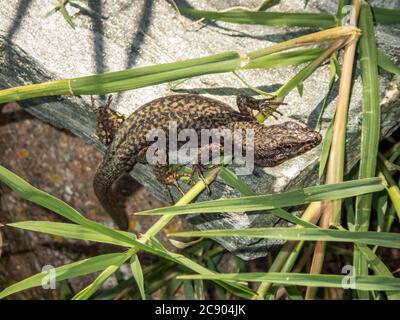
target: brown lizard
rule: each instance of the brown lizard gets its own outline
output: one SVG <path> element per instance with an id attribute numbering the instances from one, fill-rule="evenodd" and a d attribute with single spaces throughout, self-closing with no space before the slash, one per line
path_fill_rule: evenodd
<path id="1" fill-rule="evenodd" d="M 105 155 L 95 174 L 93 185 L 97 197 L 106 211 L 113 219 L 120 229 L 128 229 L 128 217 L 118 206 L 112 193 L 112 184 L 122 175 L 128 173 L 138 162 L 146 164 L 146 152 L 151 142 L 146 141 L 146 136 L 152 129 L 160 129 L 168 132 L 170 120 L 177 124 L 178 131 L 190 128 L 200 133 L 201 129 L 250 129 L 254 130 L 254 163 L 260 167 L 275 166 L 289 159 L 302 154 L 318 145 L 321 140 L 321 135 L 317 132 L 302 126 L 294 122 L 287 122 L 280 124 L 268 126 L 258 123 L 253 114 L 253 110 L 264 111 L 271 108 L 272 102 L 268 99 L 259 100 L 245 96 L 237 96 L 237 103 L 239 113 L 223 102 L 209 98 L 191 94 L 180 94 L 160 98 L 152 101 L 142 106 L 126 119 L 112 111 L 108 108 L 110 99 L 104 108 L 93 108 L 97 115 L 97 133 L 102 142 L 109 145 Z M 171 184 L 175 181 L 168 176 L 161 177 L 163 184 Z"/>

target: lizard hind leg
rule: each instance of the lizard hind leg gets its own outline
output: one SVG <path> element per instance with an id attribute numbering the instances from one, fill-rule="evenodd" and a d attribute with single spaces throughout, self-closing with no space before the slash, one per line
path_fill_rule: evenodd
<path id="1" fill-rule="evenodd" d="M 158 181 L 165 185 L 170 198 L 173 203 L 174 203 L 174 198 L 173 198 L 169 188 L 166 186 L 171 185 L 173 185 L 183 196 L 185 193 L 179 185 L 177 180 L 181 177 L 186 176 L 190 176 L 190 174 L 182 173 L 178 173 L 176 169 L 169 165 L 156 165 L 154 166 L 153 167 L 153 171 Z"/>
<path id="2" fill-rule="evenodd" d="M 99 137 L 100 141 L 106 145 L 109 145 L 112 141 L 117 131 L 125 120 L 125 117 L 119 113 L 109 108 L 112 102 L 112 97 L 113 96 L 109 95 L 105 104 L 103 107 L 98 107 L 92 96 L 91 97 L 91 106 L 92 110 L 96 115 L 96 135 Z"/>

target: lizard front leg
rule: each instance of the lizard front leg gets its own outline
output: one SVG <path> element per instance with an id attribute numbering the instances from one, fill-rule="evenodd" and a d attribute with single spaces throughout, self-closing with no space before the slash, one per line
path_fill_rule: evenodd
<path id="1" fill-rule="evenodd" d="M 110 106 L 112 102 L 112 96 L 110 95 L 107 99 L 106 104 L 102 107 L 98 107 L 95 102 L 92 95 L 91 98 L 91 106 L 92 110 L 96 115 L 96 134 L 101 142 L 106 145 L 109 145 L 113 140 L 116 133 L 126 118 L 119 113 L 110 109 Z"/>

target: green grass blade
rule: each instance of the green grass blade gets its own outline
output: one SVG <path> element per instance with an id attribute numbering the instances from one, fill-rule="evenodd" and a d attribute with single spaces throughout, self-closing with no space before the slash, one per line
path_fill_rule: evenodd
<path id="1" fill-rule="evenodd" d="M 323 139 L 322 150 L 320 155 L 319 174 L 320 179 L 324 174 L 329 155 L 333 136 L 333 121 L 331 121 L 328 128 L 327 129 L 325 136 Z"/>
<path id="2" fill-rule="evenodd" d="M 203 276 L 199 275 L 185 275 L 179 276 L 176 278 L 186 280 L 186 279 L 221 280 L 246 281 L 253 282 L 267 281 L 272 283 L 288 285 L 295 285 L 313 287 L 319 287 L 342 288 L 346 284 L 346 275 L 320 275 L 312 274 L 290 273 L 255 273 L 225 274 L 219 274 Z M 358 290 L 372 290 L 395 291 L 400 290 L 400 278 L 396 278 L 377 276 L 359 276 L 354 278 L 354 288 Z"/>
<path id="3" fill-rule="evenodd" d="M 393 274 L 390 271 L 386 266 L 372 250 L 365 245 L 357 244 L 357 247 L 367 260 L 370 267 L 374 271 L 377 276 L 381 276 L 390 277 L 394 278 Z M 387 295 L 389 300 L 400 300 L 400 291 L 396 292 L 391 292 L 390 291 L 386 292 Z"/>
<path id="4" fill-rule="evenodd" d="M 391 186 L 388 190 L 388 193 L 391 200 L 394 208 L 397 214 L 398 219 L 400 219 L 400 189 L 397 185 L 393 185 L 395 186 Z"/>
<path id="5" fill-rule="evenodd" d="M 102 83 L 98 82 L 90 81 L 90 84 L 86 85 L 82 84 L 79 78 L 71 81 L 72 92 L 76 95 L 88 95 L 94 92 L 97 94 L 105 94 L 115 92 L 125 91 L 168 82 L 208 74 L 230 72 L 239 69 L 240 59 L 239 55 L 235 53 L 234 58 L 230 60 L 204 65 L 195 66 L 147 75 L 140 76 L 136 78 L 131 78 L 115 81 Z M 102 75 L 96 75 L 90 77 L 99 77 Z M 176 63 L 179 67 L 180 63 Z"/>
<path id="6" fill-rule="evenodd" d="M 61 6 L 59 5 L 58 5 L 44 15 L 44 18 L 47 18 L 59 11 Z"/>
<path id="7" fill-rule="evenodd" d="M 73 239 L 105 243 L 127 247 L 133 247 L 133 244 L 128 244 L 127 242 L 118 240 L 105 234 L 103 234 L 83 226 L 75 224 L 64 223 L 45 221 L 23 221 L 19 222 L 7 224 L 7 226 L 26 230 L 40 232 Z M 131 233 L 122 231 L 116 231 L 134 240 L 136 239 L 135 235 Z"/>
<path id="8" fill-rule="evenodd" d="M 328 58 L 344 45 L 344 41 L 337 41 L 327 48 L 314 60 L 301 70 L 291 79 L 274 93 L 276 96 L 281 97 L 285 96 L 292 90 L 297 87 L 297 88 L 302 87 L 302 83 Z M 300 90 L 300 95 L 302 95 L 302 90 Z"/>
<path id="9" fill-rule="evenodd" d="M 184 205 L 177 207 L 168 207 L 160 208 L 139 212 L 138 215 L 168 215 L 212 213 L 219 212 L 239 212 L 250 211 L 269 210 L 277 208 L 294 206 L 316 201 L 328 200 L 346 198 L 354 196 L 383 190 L 384 187 L 380 178 L 372 178 L 368 179 L 363 179 L 344 182 L 336 184 L 315 186 L 293 191 L 264 195 L 218 200 L 207 201 Z"/>
<path id="10" fill-rule="evenodd" d="M 216 273 L 204 267 L 192 260 L 180 254 L 170 252 L 162 246 L 162 245 L 157 239 L 153 238 L 149 241 L 152 247 L 156 248 L 160 256 L 165 255 L 166 258 L 175 262 L 195 272 L 202 274 L 203 275 L 214 274 Z M 253 297 L 257 294 L 244 285 L 233 283 L 221 281 L 216 281 L 216 283 L 230 292 L 240 297 L 249 298 Z"/>
<path id="11" fill-rule="evenodd" d="M 364 2 L 361 7 L 360 13 L 359 24 L 362 31 L 362 37 L 360 38 L 361 66 L 363 89 L 361 144 L 359 172 L 359 179 L 372 177 L 376 175 L 376 171 L 378 152 L 378 147 L 380 139 L 380 122 L 381 116 L 378 72 L 375 33 L 373 23 L 373 19 L 370 7 Z M 372 201 L 372 194 L 359 195 L 356 199 L 355 222 L 355 231 L 368 231 L 369 225 Z M 362 276 L 368 274 L 368 269 L 367 262 L 364 256 L 359 252 L 357 246 L 354 249 L 354 262 L 355 274 Z M 366 294 L 361 293 L 360 298 L 369 298 Z"/>
<path id="12" fill-rule="evenodd" d="M 256 58 L 250 61 L 249 64 L 244 67 L 244 69 L 269 68 L 285 67 L 287 66 L 296 65 L 312 61 L 319 57 L 323 52 L 326 48 L 309 48 L 305 49 L 295 50 L 284 52 L 275 53 L 262 57 Z"/>
<path id="13" fill-rule="evenodd" d="M 111 72 L 71 79 L 59 80 L 46 83 L 22 86 L 3 90 L 0 91 L 0 103 L 15 101 L 44 96 L 65 95 L 103 94 L 134 89 L 138 88 L 205 74 L 228 72 L 239 69 L 241 61 L 240 55 L 236 52 L 226 52 L 210 56 L 145 67 L 139 67 L 121 71 Z"/>
<path id="14" fill-rule="evenodd" d="M 72 88 L 79 84 L 85 86 L 89 86 L 99 84 L 105 84 L 109 82 L 114 82 L 138 78 L 148 76 L 152 76 L 156 74 L 162 74 L 174 71 L 178 71 L 184 69 L 189 69 L 213 65 L 219 65 L 220 63 L 225 66 L 225 71 L 231 70 L 231 67 L 236 67 L 240 62 L 240 58 L 237 52 L 229 51 L 201 58 L 197 58 L 174 62 L 143 67 L 139 67 L 121 71 L 111 72 L 93 76 L 88 76 L 74 79 L 72 82 Z M 227 70 L 226 65 L 231 65 Z"/>
<path id="15" fill-rule="evenodd" d="M 14 191 L 22 198 L 29 201 L 44 207 L 54 212 L 75 223 L 86 227 L 94 231 L 104 234 L 117 241 L 126 242 L 130 247 L 134 242 L 132 239 L 123 233 L 109 228 L 103 225 L 90 220 L 86 218 L 81 214 L 63 201 L 49 194 L 34 187 L 24 180 L 0 165 L 0 181 L 4 182 L 9 187 Z M 135 245 L 138 245 L 137 241 Z"/>
<path id="16" fill-rule="evenodd" d="M 183 282 L 175 279 L 176 271 L 181 268 L 173 261 L 161 259 L 161 260 L 149 266 L 144 267 L 143 272 L 146 282 L 146 295 L 151 298 L 151 294 L 160 289 L 165 288 L 164 292 L 160 299 L 170 299 L 179 288 L 182 283 Z M 110 289 L 106 289 L 96 296 L 95 300 L 114 300 L 123 290 L 127 290 L 134 287 L 135 283 L 135 279 L 131 277 L 127 279 L 120 281 L 118 285 Z M 204 247 L 209 245 L 211 242 L 206 240 L 185 249 L 181 252 L 191 257 L 195 256 L 202 251 Z M 132 299 L 139 299 L 142 297 L 138 289 L 133 294 Z M 207 251 L 207 258 L 212 258 L 216 253 L 212 251 Z M 163 275 L 161 278 L 159 274 Z"/>
<path id="17" fill-rule="evenodd" d="M 280 0 L 264 0 L 259 6 L 257 11 L 264 11 L 280 3 Z"/>
<path id="18" fill-rule="evenodd" d="M 220 176 L 227 184 L 240 191 L 242 195 L 247 196 L 252 196 L 256 195 L 247 184 L 242 181 L 235 173 L 228 168 L 224 167 L 220 172 Z M 274 215 L 280 218 L 288 221 L 294 224 L 300 225 L 306 227 L 311 227 L 313 228 L 317 226 L 301 219 L 294 215 L 280 208 L 269 211 Z"/>
<path id="19" fill-rule="evenodd" d="M 125 242 L 120 243 L 111 238 L 88 229 L 77 225 L 63 223 L 36 221 L 28 221 L 10 224 L 11 226 L 23 229 L 74 238 L 83 240 L 96 241 L 126 246 Z M 133 244 L 145 251 L 159 256 L 184 266 L 191 270 L 202 273 L 209 271 L 200 265 L 181 255 L 172 253 L 167 250 L 158 244 L 153 247 L 152 246 L 140 243 L 134 240 Z M 95 283 L 84 289 L 79 295 L 74 298 L 79 299 L 85 299 L 95 292 L 100 284 L 117 270 L 120 265 L 126 261 L 129 257 L 124 256 L 118 261 L 112 265 L 108 265 L 104 267 L 105 271 L 96 279 Z M 231 292 L 240 296 L 248 298 L 252 297 L 255 293 L 241 287 L 237 287 L 235 285 L 220 283 L 220 285 L 231 291 Z M 135 239 L 133 235 L 129 236 Z M 78 235 L 80 231 L 82 235 Z M 122 232 L 128 234 L 130 233 L 124 232 Z"/>
<path id="20" fill-rule="evenodd" d="M 269 272 L 289 272 L 292 270 L 293 266 L 297 259 L 304 245 L 304 241 L 289 241 L 284 244 L 275 258 L 268 271 Z M 260 299 L 264 299 L 266 295 L 272 295 L 275 288 L 270 282 L 262 282 L 257 290 L 258 296 Z"/>
<path id="21" fill-rule="evenodd" d="M 118 267 L 131 256 L 141 249 L 149 253 L 157 255 L 173 261 L 187 267 L 192 270 L 198 272 L 210 272 L 209 270 L 182 256 L 173 254 L 166 250 L 160 250 L 161 246 L 155 246 L 155 241 L 152 242 L 153 246 L 148 245 L 140 241 L 134 239 L 126 233 L 113 230 L 83 217 L 80 213 L 62 201 L 34 187 L 10 171 L 0 165 L 0 181 L 2 181 L 23 198 L 43 206 L 86 228 L 91 230 L 95 233 L 99 233 L 103 236 L 108 236 L 113 241 L 126 242 L 128 246 L 134 246 L 131 250 L 113 264 L 108 265 L 102 269 L 107 268 L 93 283 L 78 294 L 75 298 L 85 299 L 92 295 L 105 279 L 118 269 Z M 243 286 L 221 282 L 219 284 L 234 294 L 243 297 L 250 298 L 256 294 L 249 289 Z M 151 229 L 151 234 L 155 234 L 164 225 L 163 221 L 155 224 Z M 188 198 L 194 196 L 195 192 L 192 194 L 187 193 Z M 71 232 L 71 225 L 67 231 Z M 51 233 L 51 229 L 46 231 Z M 129 253 L 128 257 L 124 256 Z M 171 220 L 168 217 L 167 221 Z M 61 231 L 66 233 L 66 230 Z"/>
<path id="22" fill-rule="evenodd" d="M 112 241 L 126 243 L 126 246 L 130 247 L 134 246 L 137 248 L 153 254 L 158 254 L 158 252 L 149 246 L 136 240 L 133 236 L 126 232 L 123 232 L 111 229 L 103 225 L 86 218 L 73 208 L 61 200 L 53 196 L 34 187 L 24 180 L 4 167 L 0 166 L 0 181 L 3 182 L 18 194 L 22 198 L 42 206 L 87 229 L 93 230 L 91 234 L 96 233 L 100 234 L 98 237 L 105 239 L 109 238 L 109 241 Z M 69 226 L 69 233 L 73 227 Z M 56 232 L 60 232 L 60 229 L 52 231 Z M 51 233 L 51 230 L 48 229 L 45 231 Z"/>
<path id="23" fill-rule="evenodd" d="M 124 253 L 113 253 L 98 256 L 65 265 L 61 267 L 55 268 L 56 281 L 60 281 L 74 278 L 102 270 L 115 263 L 120 260 Z M 0 292 L 0 299 L 8 296 L 14 293 L 24 290 L 42 285 L 42 281 L 46 279 L 45 277 L 49 277 L 49 275 L 45 273 L 39 273 L 32 276 L 8 287 Z"/>
<path id="24" fill-rule="evenodd" d="M 400 158 L 400 148 L 396 149 L 398 150 L 394 150 L 394 151 L 391 156 L 390 156 L 388 160 L 389 162 L 394 163 L 396 161 L 399 156 Z"/>
<path id="25" fill-rule="evenodd" d="M 291 300 L 304 300 L 304 298 L 302 294 L 297 288 L 298 287 L 292 286 L 285 286 L 285 289 L 288 295 L 288 298 Z"/>
<path id="26" fill-rule="evenodd" d="M 74 30 L 76 26 L 72 18 L 68 12 L 65 7 L 65 5 L 61 5 L 59 10 L 66 21 Z"/>
<path id="27" fill-rule="evenodd" d="M 197 280 L 193 281 L 194 292 L 194 296 L 195 300 L 205 300 L 204 293 L 205 293 L 204 282 L 201 280 Z"/>
<path id="28" fill-rule="evenodd" d="M 377 52 L 378 66 L 383 69 L 387 71 L 396 75 L 400 75 L 400 67 L 395 64 L 387 55 L 380 50 L 377 50 Z"/>
<path id="29" fill-rule="evenodd" d="M 223 167 L 219 173 L 219 177 L 224 180 L 225 183 L 241 192 L 241 194 L 247 196 L 251 196 L 255 195 L 255 192 L 242 180 L 236 175 L 233 171 L 226 167 Z"/>
<path id="30" fill-rule="evenodd" d="M 183 14 L 198 18 L 203 18 L 220 21 L 242 24 L 251 24 L 273 26 L 304 27 L 329 28 L 336 26 L 335 18 L 332 14 L 312 13 L 269 12 L 253 12 L 237 11 L 221 12 L 205 11 L 188 8 L 180 8 L 180 12 Z"/>
<path id="31" fill-rule="evenodd" d="M 386 189 L 385 191 L 379 192 L 380 193 L 375 193 L 373 199 L 373 204 L 372 202 L 373 207 L 376 211 L 376 218 L 377 220 L 376 231 L 384 231 L 385 217 L 387 211 L 388 203 L 388 197 Z"/>
<path id="32" fill-rule="evenodd" d="M 184 281 L 183 280 L 184 295 L 186 300 L 195 300 L 193 284 L 192 281 L 188 280 Z"/>
<path id="33" fill-rule="evenodd" d="M 336 20 L 337 22 L 341 22 L 342 21 L 345 14 L 346 14 L 346 10 L 343 10 L 345 6 L 350 4 L 350 0 L 339 0 L 336 12 Z"/>
<path id="34" fill-rule="evenodd" d="M 90 298 L 102 285 L 110 276 L 116 272 L 119 268 L 128 258 L 124 260 L 121 259 L 114 264 L 109 266 L 104 270 L 101 273 L 93 282 L 75 295 L 72 299 L 73 300 L 86 300 Z"/>
<path id="35" fill-rule="evenodd" d="M 130 250 L 121 255 L 118 260 L 117 260 L 112 263 L 104 270 L 100 274 L 92 283 L 82 290 L 75 295 L 72 299 L 75 300 L 86 300 L 90 298 L 101 286 L 104 282 L 107 279 L 119 269 L 123 263 L 127 261 L 131 256 L 134 249 L 130 249 Z"/>
<path id="36" fill-rule="evenodd" d="M 380 246 L 392 248 L 400 248 L 400 234 L 383 232 L 373 232 L 369 231 L 365 232 L 357 232 L 318 228 L 253 228 L 249 229 L 231 229 L 213 230 L 195 231 L 172 233 L 168 236 L 175 237 L 245 237 L 266 238 L 282 240 L 322 241 L 349 242 Z"/>
<path id="37" fill-rule="evenodd" d="M 396 9 L 389 9 L 378 7 L 371 7 L 375 22 L 382 24 L 396 24 L 400 23 L 400 10 Z"/>
<path id="38" fill-rule="evenodd" d="M 280 52 L 309 45 L 314 45 L 340 39 L 346 39 L 350 36 L 355 37 L 359 37 L 359 30 L 354 27 L 336 27 L 292 39 L 250 52 L 244 55 L 237 52 L 226 52 L 206 57 L 193 59 L 158 65 L 143 67 L 70 79 L 58 80 L 42 83 L 16 87 L 0 90 L 0 103 L 4 103 L 45 96 L 64 95 L 97 95 L 130 90 L 143 87 L 202 75 L 218 73 L 230 72 L 245 68 L 247 64 L 256 59 Z M 275 64 L 281 63 L 275 59 Z M 302 59 L 298 57 L 292 57 L 295 59 Z"/>
<path id="39" fill-rule="evenodd" d="M 398 219 L 400 220 L 400 189 L 398 184 L 393 178 L 385 163 L 379 159 L 378 164 L 378 166 L 382 173 L 386 181 L 387 187 L 387 192 L 389 197 L 392 202 L 393 209 L 394 209 L 397 214 Z"/>
<path id="40" fill-rule="evenodd" d="M 144 279 L 142 267 L 138 257 L 137 254 L 136 254 L 131 257 L 130 263 L 132 274 L 136 282 L 139 289 L 142 300 L 146 300 L 146 296 L 144 286 Z"/>
<path id="41" fill-rule="evenodd" d="M 320 129 L 323 116 L 325 112 L 328 105 L 329 99 L 330 95 L 331 96 L 334 85 L 336 82 L 336 76 L 340 77 L 341 69 L 339 63 L 337 59 L 337 54 L 335 53 L 331 55 L 330 59 L 330 63 L 329 82 L 328 89 L 323 100 L 322 104 L 318 117 L 316 128 Z"/>

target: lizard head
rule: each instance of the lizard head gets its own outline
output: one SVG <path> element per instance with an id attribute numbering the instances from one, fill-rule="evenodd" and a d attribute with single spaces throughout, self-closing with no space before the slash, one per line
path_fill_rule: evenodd
<path id="1" fill-rule="evenodd" d="M 285 161 L 304 153 L 320 144 L 321 140 L 321 135 L 317 132 L 294 122 L 285 122 L 285 123 L 269 126 L 262 125 L 259 130 L 255 130 L 254 135 L 254 158 L 256 165 L 264 167 L 270 167 L 278 165 Z"/>

